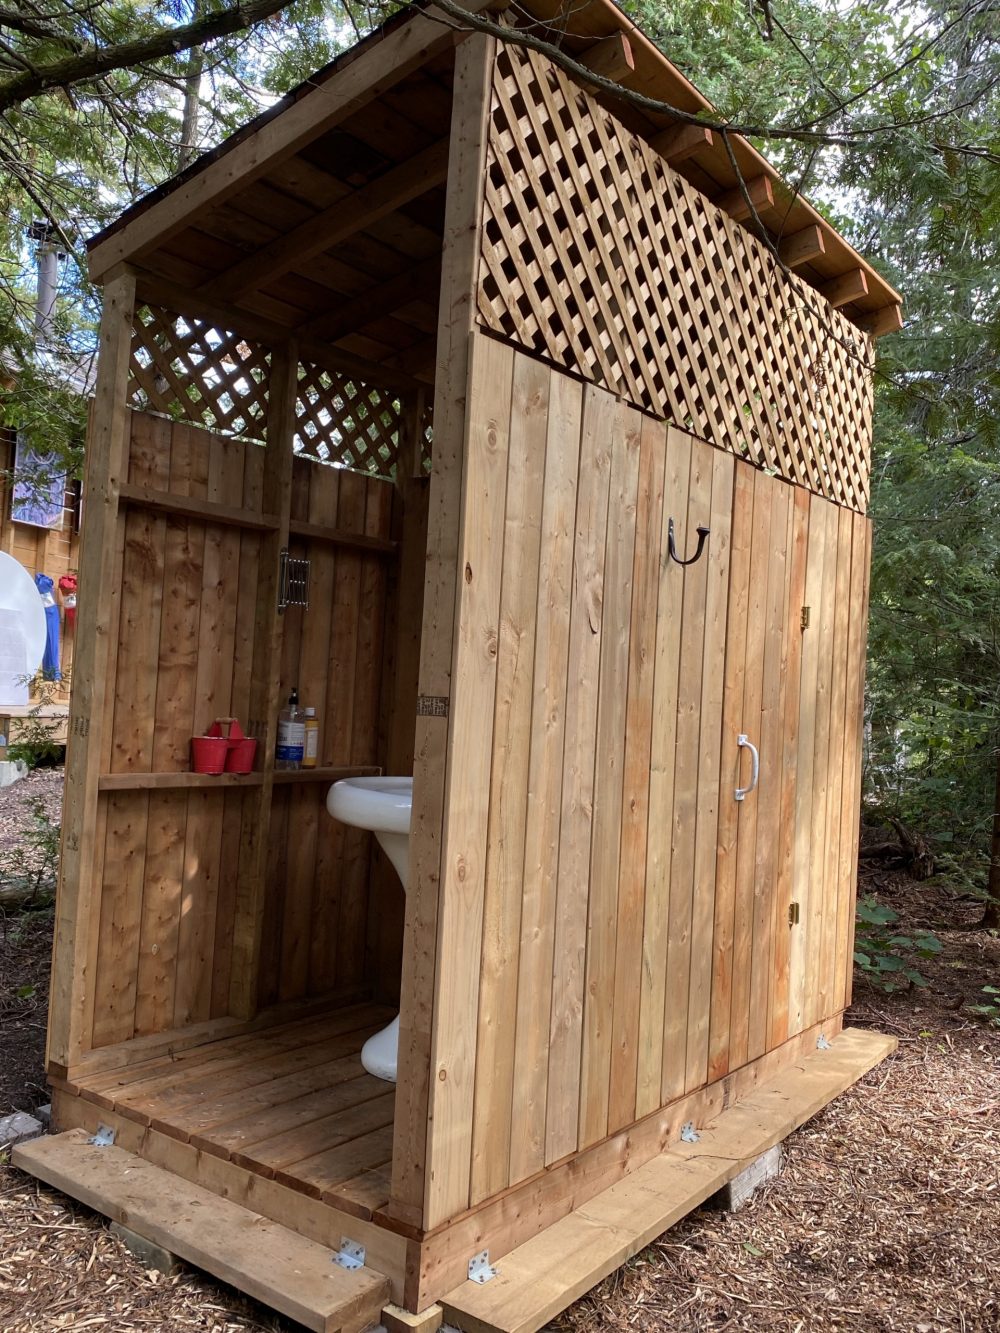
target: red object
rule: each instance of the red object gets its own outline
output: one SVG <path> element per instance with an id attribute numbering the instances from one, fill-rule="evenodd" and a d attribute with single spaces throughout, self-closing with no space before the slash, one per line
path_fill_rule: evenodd
<path id="1" fill-rule="evenodd" d="M 68 573 L 61 576 L 58 581 L 58 587 L 62 596 L 66 627 L 71 630 L 75 624 L 75 618 L 77 598 L 77 575 Z"/>
<path id="2" fill-rule="evenodd" d="M 252 771 L 257 745 L 256 738 L 246 738 L 238 721 L 233 718 L 222 718 L 216 720 L 209 729 L 208 736 L 226 739 L 227 749 L 224 771 L 246 775 Z"/>
<path id="3" fill-rule="evenodd" d="M 223 736 L 210 736 L 193 737 L 191 743 L 193 772 L 209 774 L 221 774 L 225 769 L 229 743 Z"/>

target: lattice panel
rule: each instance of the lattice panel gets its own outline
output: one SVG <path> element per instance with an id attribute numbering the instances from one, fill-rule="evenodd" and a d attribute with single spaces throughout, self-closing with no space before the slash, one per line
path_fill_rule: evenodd
<path id="1" fill-rule="evenodd" d="M 269 354 L 266 349 L 208 323 L 148 305 L 135 311 L 130 358 L 129 404 L 136 408 L 162 413 L 172 418 L 191 421 L 220 433 L 263 439 L 266 425 Z"/>
<path id="2" fill-rule="evenodd" d="M 811 490 L 863 512 L 867 504 L 872 387 L 868 339 L 797 277 L 784 274 L 763 244 L 723 213 L 558 69 L 535 53 L 506 47 L 498 58 L 494 80 L 478 301 L 480 320 L 494 332 L 616 391 L 632 402 Z"/>
<path id="3" fill-rule="evenodd" d="M 391 479 L 398 458 L 404 424 L 404 404 L 389 391 L 367 385 L 349 377 L 324 370 L 312 364 L 302 364 L 299 369 L 298 396 L 296 407 L 296 451 L 319 461 Z"/>

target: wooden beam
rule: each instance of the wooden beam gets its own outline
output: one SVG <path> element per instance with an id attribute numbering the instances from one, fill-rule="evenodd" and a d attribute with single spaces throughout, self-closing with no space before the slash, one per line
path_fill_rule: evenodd
<path id="1" fill-rule="evenodd" d="M 820 224 L 814 224 L 780 240 L 778 250 L 781 259 L 790 268 L 796 268 L 825 253 L 825 240 Z"/>
<path id="2" fill-rule="evenodd" d="M 254 252 L 202 286 L 199 290 L 211 299 L 239 299 L 245 292 L 258 290 L 275 278 L 353 235 L 444 181 L 447 175 L 448 143 L 446 139 L 430 145 L 423 151 Z"/>
<path id="3" fill-rule="evenodd" d="M 653 137 L 650 141 L 651 146 L 672 164 L 682 161 L 695 155 L 705 149 L 714 148 L 714 136 L 712 131 L 706 127 L 690 123 L 682 123 L 665 130 Z"/>
<path id="4" fill-rule="evenodd" d="M 837 277 L 819 288 L 820 293 L 834 308 L 838 308 L 868 294 L 869 288 L 867 276 L 864 269 L 859 267 Z"/>
<path id="5" fill-rule="evenodd" d="M 467 1280 L 440 1298 L 448 1322 L 472 1333 L 526 1333 L 543 1328 L 565 1308 L 799 1127 L 897 1048 L 897 1038 L 853 1028 L 836 1037 L 829 1052 L 813 1052 L 747 1094 L 744 1101 L 731 1105 L 700 1131 L 700 1143 L 673 1142 L 635 1172 L 500 1259 L 501 1280 L 482 1285 Z"/>
<path id="6" fill-rule="evenodd" d="M 257 807 L 244 813 L 239 856 L 240 868 L 234 914 L 230 992 L 230 1013 L 239 1018 L 251 1018 L 258 1007 L 258 976 L 263 926 L 267 856 L 280 683 L 282 627 L 278 607 L 279 552 L 288 545 L 299 357 L 297 344 L 291 340 L 272 353 L 268 397 L 268 416 L 262 493 L 278 518 L 277 528 L 261 537 L 254 631 L 254 665 L 249 714 L 264 733 L 258 738 L 259 762 L 265 779 L 258 790 L 244 799 Z"/>
<path id="7" fill-rule="evenodd" d="M 87 961 L 96 957 L 96 919 L 103 885 L 95 874 L 99 779 L 105 751 L 109 750 L 107 692 L 113 681 L 117 634 L 114 629 L 116 550 L 120 541 L 119 490 L 127 464 L 130 423 L 127 394 L 135 289 L 135 274 L 125 267 L 110 275 L 104 290 L 96 387 L 87 441 L 80 579 L 93 593 L 82 600 L 77 623 L 67 756 L 59 887 L 56 904 L 47 1059 L 57 1065 L 71 1066 L 92 1043 L 86 1015 L 88 990 L 92 1003 L 95 980 Z"/>
<path id="8" fill-rule="evenodd" d="M 900 304 L 893 303 L 856 320 L 860 328 L 877 338 L 901 330 L 903 326 L 902 309 Z"/>
<path id="9" fill-rule="evenodd" d="M 115 263 L 144 254 L 187 227 L 198 213 L 220 204 L 343 120 L 407 77 L 410 73 L 467 36 L 442 12 L 431 7 L 425 14 L 415 14 L 350 57 L 323 83 L 262 117 L 254 131 L 241 131 L 199 169 L 154 203 L 138 206 L 133 216 L 96 240 L 89 254 L 90 278 L 100 282 Z M 492 0 L 465 0 L 465 7 L 475 13 L 492 7 Z"/>
<path id="10" fill-rule="evenodd" d="M 728 191 L 715 201 L 717 207 L 728 214 L 734 221 L 741 222 L 749 218 L 754 210 L 758 213 L 773 207 L 775 202 L 772 181 L 769 176 L 763 174 L 745 182 L 745 192 L 738 187 Z"/>
<path id="11" fill-rule="evenodd" d="M 580 63 L 597 75 L 618 82 L 625 80 L 634 70 L 634 60 L 629 39 L 621 31 L 598 42 L 576 58 Z"/>
<path id="12" fill-rule="evenodd" d="M 466 401 L 470 341 L 474 325 L 490 97 L 496 51 L 494 39 L 477 34 L 457 48 L 455 70 L 434 405 L 434 464 L 430 486 L 418 689 L 422 697 L 449 700 L 459 582 L 460 515 L 462 510 Z M 427 1170 L 434 996 L 449 730 L 448 707 L 418 709 L 415 734 L 414 795 L 410 849 L 410 881 L 406 898 L 392 1186 L 389 1212 L 406 1223 L 422 1226 L 430 1174 Z"/>
<path id="13" fill-rule="evenodd" d="M 297 327 L 297 334 L 335 341 L 372 321 L 397 310 L 411 301 L 432 296 L 436 306 L 442 260 L 438 254 L 420 263 L 409 266 L 402 274 L 394 276 L 339 304 L 331 312 L 312 317 Z"/>

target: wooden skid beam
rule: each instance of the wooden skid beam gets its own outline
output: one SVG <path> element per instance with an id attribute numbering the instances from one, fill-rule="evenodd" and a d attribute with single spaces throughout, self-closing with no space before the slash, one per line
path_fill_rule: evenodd
<path id="1" fill-rule="evenodd" d="M 650 139 L 650 146 L 669 162 L 675 164 L 695 155 L 705 149 L 714 147 L 714 136 L 711 130 L 696 124 L 684 123 L 665 130 Z"/>
<path id="2" fill-rule="evenodd" d="M 328 250 L 444 181 L 447 175 L 448 141 L 442 139 L 355 192 L 254 252 L 202 286 L 200 290 L 211 299 L 238 299 L 247 292 L 259 290 L 272 280 L 323 251 Z"/>
<path id="3" fill-rule="evenodd" d="M 836 1038 L 830 1051 L 814 1052 L 726 1109 L 702 1133 L 694 1145 L 678 1141 L 629 1176 L 503 1258 L 497 1276 L 485 1286 L 467 1281 L 441 1299 L 446 1319 L 469 1333 L 534 1333 L 611 1272 L 669 1228 L 843 1092 L 897 1047 L 896 1038 L 851 1028 Z"/>
<path id="4" fill-rule="evenodd" d="M 766 175 L 760 175 L 744 183 L 744 189 L 738 187 L 728 191 L 715 201 L 717 206 L 735 221 L 740 222 L 747 220 L 754 212 L 759 213 L 773 207 L 775 203 L 772 179 Z"/>
<path id="5" fill-rule="evenodd" d="M 825 252 L 825 239 L 820 226 L 816 223 L 779 241 L 778 252 L 781 259 L 790 269 L 807 263 Z"/>
<path id="6" fill-rule="evenodd" d="M 367 1267 L 352 1271 L 332 1266 L 328 1248 L 115 1146 L 97 1147 L 88 1142 L 86 1131 L 79 1129 L 40 1139 L 14 1150 L 18 1166 L 164 1248 L 319 1333 L 345 1333 L 371 1326 L 389 1295 L 389 1279 Z"/>
<path id="7" fill-rule="evenodd" d="M 578 57 L 580 63 L 596 74 L 613 81 L 624 81 L 634 70 L 634 59 L 630 42 L 623 33 L 617 33 L 602 40 Z"/>

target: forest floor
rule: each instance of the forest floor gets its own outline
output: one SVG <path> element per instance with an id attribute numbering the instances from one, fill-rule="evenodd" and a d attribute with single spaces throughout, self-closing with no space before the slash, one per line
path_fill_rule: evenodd
<path id="1" fill-rule="evenodd" d="M 862 871 L 861 890 L 899 913 L 898 930 L 933 929 L 943 945 L 941 953 L 920 965 L 928 986 L 886 996 L 859 974 L 847 1023 L 897 1035 L 899 1051 L 786 1141 L 784 1173 L 735 1214 L 700 1208 L 575 1305 L 551 1327 L 561 1333 L 694 1333 L 701 1330 L 801 1333 L 843 1329 L 858 1333 L 996 1333 L 1000 1328 L 1000 1030 L 968 1010 L 1000 976 L 1000 940 L 974 927 L 982 908 L 933 883 L 918 884 L 897 873 Z M 11 1168 L 0 1150 L 0 1333 L 87 1329 L 236 1333 L 297 1328 L 191 1270 L 170 1278 L 144 1270 L 110 1233 L 103 1218 Z M 34 1110 L 44 1099 L 43 1048 L 52 916 L 51 907 L 11 911 L 0 917 L 0 1116 L 13 1109 Z M 39 795 L 57 820 L 59 774 L 40 772 L 0 794 L 0 877 L 32 824 L 25 813 L 28 796 Z"/>

